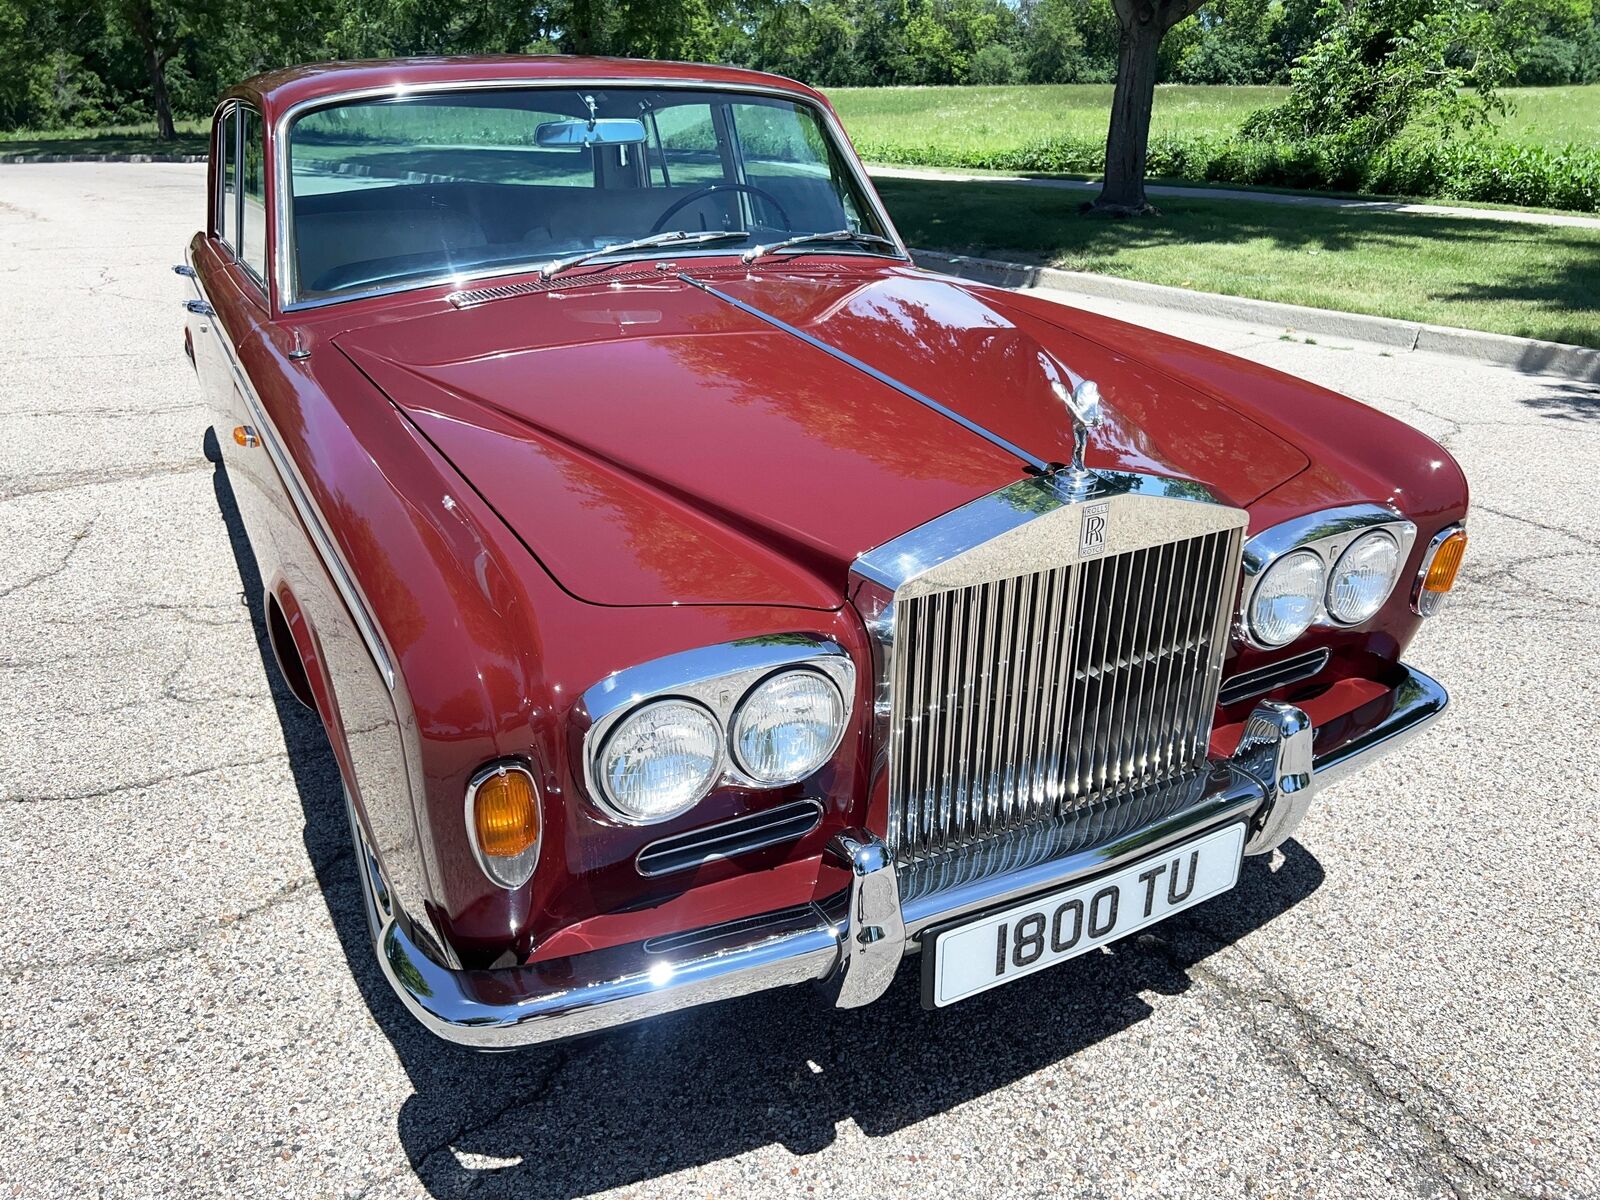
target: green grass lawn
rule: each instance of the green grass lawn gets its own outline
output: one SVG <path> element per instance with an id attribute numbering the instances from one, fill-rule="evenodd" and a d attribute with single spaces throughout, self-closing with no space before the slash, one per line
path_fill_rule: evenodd
<path id="1" fill-rule="evenodd" d="M 159 154 L 193 155 L 208 153 L 209 122 L 180 122 L 176 141 L 165 142 L 158 139 L 154 126 L 125 126 L 102 129 L 0 132 L 0 155 Z"/>
<path id="2" fill-rule="evenodd" d="M 884 179 L 877 184 L 901 232 L 912 246 L 1028 261 L 1211 292 L 1456 326 L 1600 347 L 1600 231 L 1397 214 L 1354 213 L 1191 199 L 1163 202 L 1161 218 L 1132 221 L 1094 220 L 1078 215 L 1079 196 L 1045 189 Z"/>
<path id="3" fill-rule="evenodd" d="M 875 145 L 962 147 L 1011 150 L 1053 136 L 1105 138 L 1112 94 L 1112 85 L 1021 85 L 1017 86 L 837 89 L 828 92 L 853 139 L 866 150 Z M 1503 137 L 1516 142 L 1554 146 L 1593 144 L 1600 124 L 1600 85 L 1509 89 L 1504 94 L 1515 110 L 1496 123 Z M 1248 113 L 1276 102 L 1287 92 L 1283 87 L 1162 85 L 1157 88 L 1151 134 L 1228 135 L 1236 132 Z"/>

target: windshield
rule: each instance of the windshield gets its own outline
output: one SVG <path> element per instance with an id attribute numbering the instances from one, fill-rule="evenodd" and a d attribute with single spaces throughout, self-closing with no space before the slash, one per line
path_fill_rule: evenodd
<path id="1" fill-rule="evenodd" d="M 817 111 L 804 103 L 745 93 L 620 87 L 465 91 L 346 103 L 315 110 L 295 120 L 290 132 L 291 240 L 295 298 L 300 301 L 352 295 L 460 275 L 509 271 L 674 231 L 730 234 L 672 254 L 731 253 L 804 234 L 848 230 L 883 238 L 887 232 Z M 868 242 L 807 246 L 814 253 L 891 253 Z"/>

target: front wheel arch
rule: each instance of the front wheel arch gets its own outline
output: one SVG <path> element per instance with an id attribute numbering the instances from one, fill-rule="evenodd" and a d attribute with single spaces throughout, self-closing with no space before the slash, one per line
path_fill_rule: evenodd
<path id="1" fill-rule="evenodd" d="M 265 597 L 265 613 L 268 638 L 280 674 L 293 696 L 304 706 L 316 712 L 317 708 L 306 665 L 296 643 L 288 621 L 276 596 L 270 590 Z"/>

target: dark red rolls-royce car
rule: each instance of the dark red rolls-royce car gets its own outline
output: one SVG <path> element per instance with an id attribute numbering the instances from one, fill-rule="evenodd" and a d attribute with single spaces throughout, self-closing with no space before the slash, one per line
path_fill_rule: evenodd
<path id="1" fill-rule="evenodd" d="M 939 1008 L 1100 946 L 1233 887 L 1243 861 L 1290 838 L 1319 787 L 1373 761 L 1444 710 L 1444 689 L 1401 659 L 1420 622 L 1443 604 L 1465 547 L 1466 481 L 1448 453 L 1426 437 L 1353 401 L 1246 361 L 1034 297 L 917 270 L 830 109 L 810 88 L 768 75 L 696 65 L 555 57 L 423 60 L 310 66 L 263 75 L 228 92 L 215 114 L 205 225 L 186 252 L 186 338 L 263 581 L 269 638 L 288 688 L 321 716 L 340 767 L 378 960 L 408 1010 L 441 1037 L 488 1050 L 563 1038 L 734 995 L 813 980 L 840 1007 L 877 1000 L 900 971 L 920 971 L 923 1004 Z"/>

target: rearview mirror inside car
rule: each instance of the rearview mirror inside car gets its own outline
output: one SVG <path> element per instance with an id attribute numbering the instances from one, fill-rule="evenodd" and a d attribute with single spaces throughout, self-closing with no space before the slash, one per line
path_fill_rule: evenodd
<path id="1" fill-rule="evenodd" d="M 539 125 L 536 131 L 536 142 L 542 149 L 579 149 L 596 145 L 633 145 L 645 143 L 646 137 L 645 126 L 640 120 L 631 118 L 602 118 L 589 121 L 577 120 L 549 122 Z"/>

